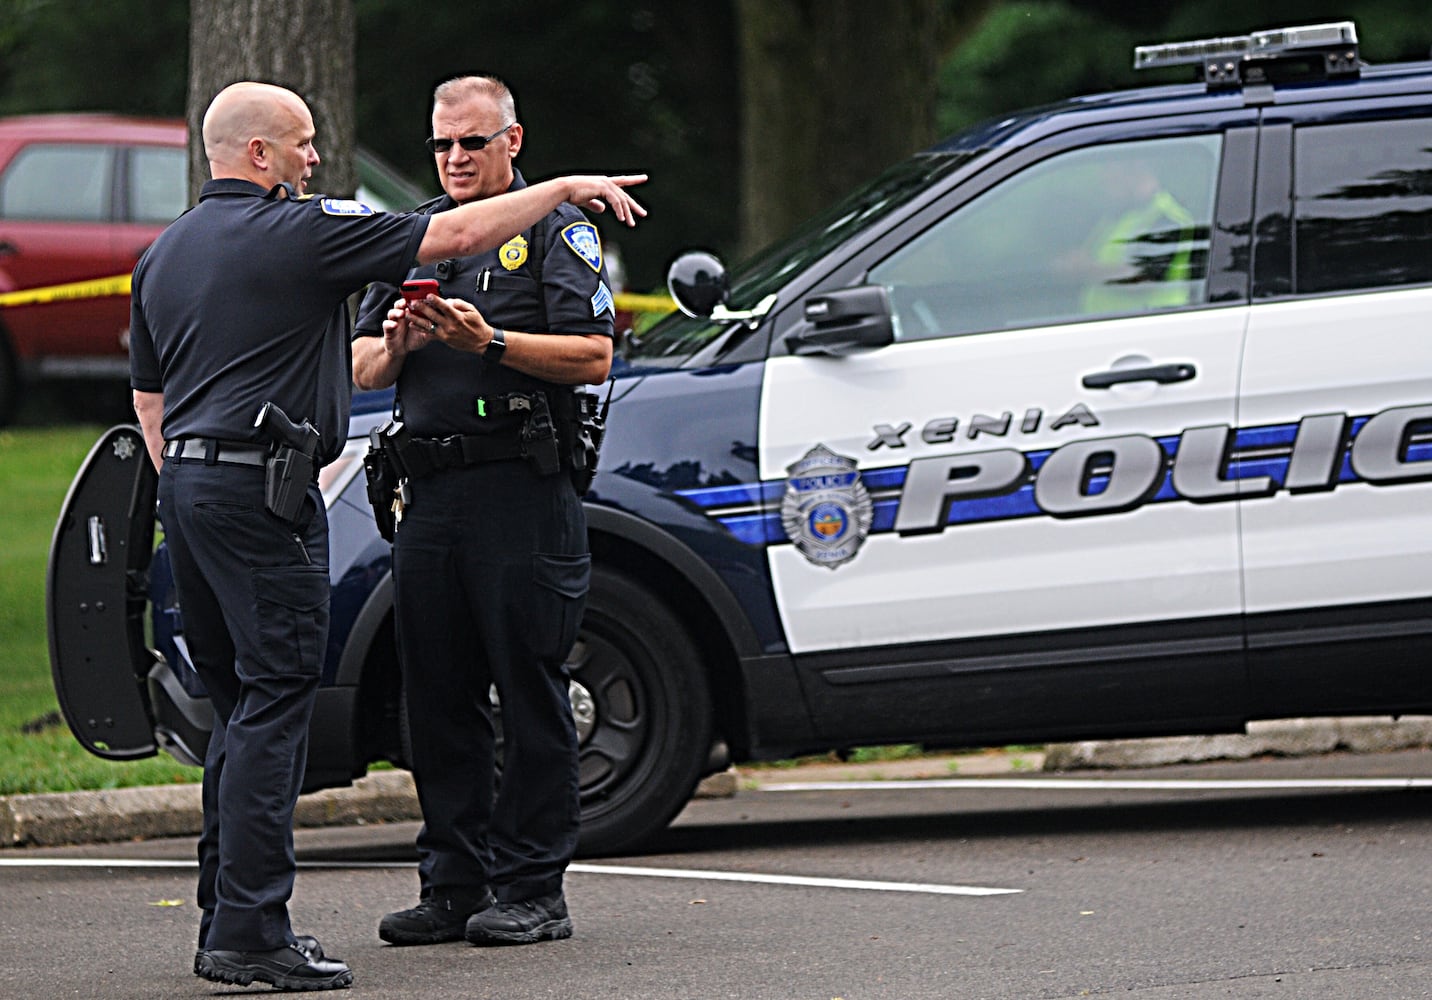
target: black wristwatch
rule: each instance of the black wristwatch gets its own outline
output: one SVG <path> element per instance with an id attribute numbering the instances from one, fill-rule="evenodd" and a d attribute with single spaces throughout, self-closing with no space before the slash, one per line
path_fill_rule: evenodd
<path id="1" fill-rule="evenodd" d="M 483 356 L 490 364 L 500 364 L 506 349 L 505 336 L 504 331 L 499 328 L 492 328 L 492 338 L 484 350 Z"/>

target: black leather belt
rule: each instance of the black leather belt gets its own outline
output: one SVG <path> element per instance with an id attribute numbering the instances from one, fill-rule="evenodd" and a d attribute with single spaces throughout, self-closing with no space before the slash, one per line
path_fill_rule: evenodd
<path id="1" fill-rule="evenodd" d="M 399 456 L 411 478 L 421 478 L 437 471 L 464 467 L 487 462 L 521 458 L 526 455 L 522 441 L 515 437 L 501 437 L 494 435 L 461 435 L 440 439 L 421 438 L 409 439 Z"/>
<path id="2" fill-rule="evenodd" d="M 177 458 L 183 460 L 199 460 L 211 464 L 217 463 L 263 467 L 272 453 L 268 447 L 250 443 L 201 438 L 189 438 L 166 442 L 163 451 L 164 458 Z"/>

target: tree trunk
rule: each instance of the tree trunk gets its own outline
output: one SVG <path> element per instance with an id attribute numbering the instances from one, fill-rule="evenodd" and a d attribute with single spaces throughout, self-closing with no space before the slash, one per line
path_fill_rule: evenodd
<path id="1" fill-rule="evenodd" d="M 930 143 L 934 137 L 936 70 L 946 33 L 941 0 L 889 0 L 874 5 L 867 0 L 738 0 L 742 93 L 742 247 L 747 254 L 761 248 L 891 164 Z"/>
<path id="2" fill-rule="evenodd" d="M 317 133 L 315 143 L 322 161 L 309 185 L 309 191 L 351 198 L 357 187 L 354 147 L 355 92 L 354 79 L 355 23 L 354 0 L 190 0 L 190 52 L 187 109 L 190 165 L 190 202 L 196 201 L 199 188 L 210 175 L 201 140 L 201 120 L 214 96 L 225 86 L 245 79 L 271 83 L 291 89 L 305 100 L 313 113 Z"/>

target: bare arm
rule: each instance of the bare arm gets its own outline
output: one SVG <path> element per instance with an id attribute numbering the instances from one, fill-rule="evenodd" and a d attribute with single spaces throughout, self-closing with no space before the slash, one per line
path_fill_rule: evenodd
<path id="1" fill-rule="evenodd" d="M 478 200 L 433 216 L 418 250 L 418 259 L 423 264 L 453 257 L 471 256 L 497 247 L 516 234 L 522 232 L 565 201 L 601 213 L 609 204 L 615 217 L 630 227 L 647 211 L 623 189 L 645 182 L 646 174 L 611 176 L 570 176 L 542 182 L 494 197 Z"/>
<path id="2" fill-rule="evenodd" d="M 140 423 L 149 456 L 156 470 L 162 468 L 163 458 L 162 452 L 164 443 L 161 428 L 163 412 L 163 394 L 133 390 L 133 406 Z"/>
<path id="3" fill-rule="evenodd" d="M 602 334 L 556 336 L 504 330 L 506 347 L 501 364 L 551 383 L 568 385 L 597 384 L 604 382 L 610 371 L 613 349 L 612 338 Z"/>
<path id="4" fill-rule="evenodd" d="M 428 343 L 430 338 L 426 322 L 409 323 L 409 316 L 401 297 L 393 303 L 382 325 L 383 337 L 365 336 L 355 339 L 352 346 L 353 383 L 361 390 L 383 389 L 395 383 L 403 368 L 406 356 L 411 351 L 420 349 Z"/>
<path id="5" fill-rule="evenodd" d="M 352 348 L 353 383 L 360 390 L 383 389 L 395 383 L 403 365 L 403 359 L 392 355 L 385 348 L 383 337 L 364 336 L 354 339 Z"/>
<path id="6" fill-rule="evenodd" d="M 522 332 L 504 329 L 505 349 L 500 364 L 551 383 L 571 385 L 602 383 L 609 374 L 613 353 L 613 339 L 603 334 L 574 334 Z M 412 306 L 410 326 L 423 331 L 430 322 L 433 328 L 425 334 L 455 349 L 484 355 L 493 338 L 493 328 L 476 307 L 462 299 L 444 299 L 430 295 L 426 300 Z"/>

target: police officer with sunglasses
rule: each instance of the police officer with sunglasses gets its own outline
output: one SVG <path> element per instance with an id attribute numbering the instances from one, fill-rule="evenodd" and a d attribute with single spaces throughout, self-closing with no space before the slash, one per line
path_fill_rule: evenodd
<path id="1" fill-rule="evenodd" d="M 578 210 L 566 205 L 494 250 L 415 268 L 408 277 L 437 279 L 440 292 L 408 305 L 391 285 L 373 287 L 363 302 L 353 345 L 354 382 L 365 390 L 397 384 L 396 414 L 404 428 L 398 463 L 407 472 L 394 537 L 395 620 L 411 738 L 412 766 L 425 821 L 419 833 L 419 898 L 415 906 L 383 916 L 378 935 L 396 946 L 466 939 L 480 945 L 533 943 L 572 935 L 562 876 L 576 848 L 579 818 L 578 747 L 564 662 L 576 636 L 591 573 L 585 519 L 573 475 L 574 387 L 606 380 L 613 355 L 613 298 L 597 230 Z M 436 87 L 428 143 L 445 195 L 421 209 L 436 217 L 528 186 L 514 164 L 525 139 L 510 89 L 491 76 L 462 76 Z M 503 760 L 500 787 L 496 783 L 492 688 L 500 701 Z"/>

